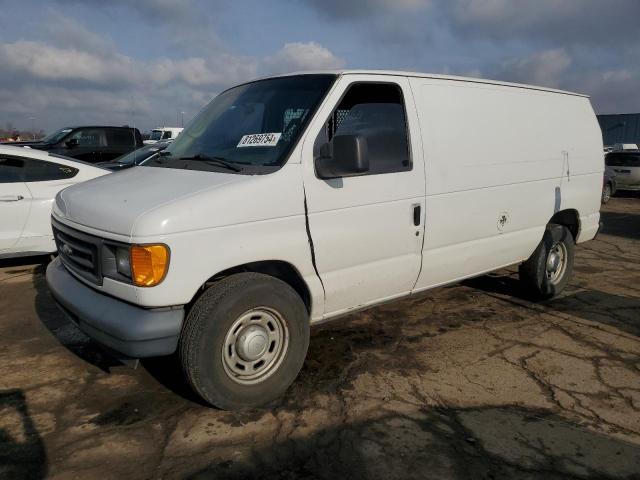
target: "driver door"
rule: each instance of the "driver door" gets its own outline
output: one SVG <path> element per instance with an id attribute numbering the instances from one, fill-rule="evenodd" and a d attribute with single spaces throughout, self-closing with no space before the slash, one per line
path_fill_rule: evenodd
<path id="1" fill-rule="evenodd" d="M 347 75 L 340 79 L 319 111 L 308 131 L 303 148 L 303 173 L 309 225 L 317 269 L 325 290 L 325 318 L 354 309 L 410 293 L 419 275 L 424 227 L 425 175 L 417 116 L 407 78 L 372 75 Z M 341 135 L 355 135 L 365 140 L 369 170 L 354 176 L 327 179 L 319 178 L 314 162 L 322 152 L 330 151 L 333 138 Z"/>

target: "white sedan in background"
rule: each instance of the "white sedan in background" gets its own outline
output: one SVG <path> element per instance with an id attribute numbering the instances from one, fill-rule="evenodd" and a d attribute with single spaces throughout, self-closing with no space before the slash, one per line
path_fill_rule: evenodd
<path id="1" fill-rule="evenodd" d="M 52 253 L 57 251 L 51 228 L 51 209 L 56 194 L 65 187 L 110 173 L 107 170 L 68 158 L 29 148 L 0 145 L 0 258 L 14 257 Z"/>

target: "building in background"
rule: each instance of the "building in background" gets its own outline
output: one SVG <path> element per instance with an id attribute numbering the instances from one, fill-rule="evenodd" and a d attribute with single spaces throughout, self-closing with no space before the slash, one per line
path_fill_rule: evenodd
<path id="1" fill-rule="evenodd" d="M 597 116 L 603 135 L 603 142 L 605 146 L 612 146 L 616 144 L 640 144 L 640 112 L 633 114 L 623 114 L 601 115 Z"/>

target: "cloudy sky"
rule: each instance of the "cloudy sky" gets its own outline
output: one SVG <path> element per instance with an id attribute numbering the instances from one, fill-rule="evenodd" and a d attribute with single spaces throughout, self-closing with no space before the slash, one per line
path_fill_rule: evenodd
<path id="1" fill-rule="evenodd" d="M 46 132 L 69 124 L 135 124 L 144 130 L 160 125 L 175 125 L 182 111 L 186 122 L 213 96 L 226 87 L 261 75 L 298 70 L 342 67 L 410 70 L 484 77 L 556 87 L 590 94 L 597 113 L 640 112 L 640 0 L 295 0 L 285 1 L 223 0 L 0 0 L 0 127 L 11 121 L 16 127 L 29 128 L 32 121 Z"/>

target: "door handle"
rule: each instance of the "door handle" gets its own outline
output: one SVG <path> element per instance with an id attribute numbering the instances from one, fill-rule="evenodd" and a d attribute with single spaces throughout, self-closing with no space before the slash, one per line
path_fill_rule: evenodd
<path id="1" fill-rule="evenodd" d="M 0 202 L 12 202 L 19 201 L 24 199 L 24 197 L 20 195 L 10 195 L 6 196 L 0 196 Z"/>
<path id="2" fill-rule="evenodd" d="M 418 204 L 413 206 L 413 220 L 414 226 L 419 226 L 421 222 L 421 206 L 422 205 Z"/>

